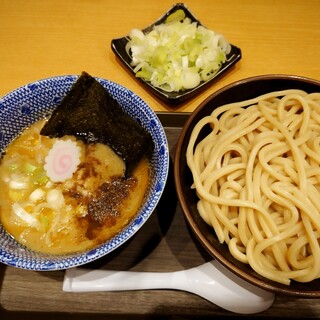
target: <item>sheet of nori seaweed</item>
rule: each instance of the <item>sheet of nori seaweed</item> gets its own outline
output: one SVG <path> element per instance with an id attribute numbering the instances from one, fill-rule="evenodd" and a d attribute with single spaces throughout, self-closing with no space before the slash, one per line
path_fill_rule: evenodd
<path id="1" fill-rule="evenodd" d="M 125 161 L 126 167 L 126 176 L 130 175 L 133 169 L 144 155 L 149 156 L 152 152 L 154 147 L 151 135 L 139 124 L 126 113 L 119 104 L 99 82 L 87 73 L 83 72 L 59 105 L 54 111 L 40 132 L 43 135 L 56 138 L 71 135 L 88 143 L 100 142 L 109 146 Z"/>

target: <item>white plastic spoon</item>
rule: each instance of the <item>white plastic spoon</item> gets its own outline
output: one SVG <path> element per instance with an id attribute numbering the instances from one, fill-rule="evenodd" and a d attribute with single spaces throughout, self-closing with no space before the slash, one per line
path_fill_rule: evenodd
<path id="1" fill-rule="evenodd" d="M 253 285 L 237 276 L 214 260 L 197 267 L 185 270 L 173 272 L 145 272 L 123 271 L 95 270 L 80 268 L 72 268 L 66 270 L 63 284 L 63 291 L 72 292 L 115 291 L 154 289 L 176 289 L 194 293 L 225 309 L 236 313 L 245 314 L 251 314 L 261 312 L 269 308 L 273 303 L 275 298 L 274 294 L 270 292 Z"/>

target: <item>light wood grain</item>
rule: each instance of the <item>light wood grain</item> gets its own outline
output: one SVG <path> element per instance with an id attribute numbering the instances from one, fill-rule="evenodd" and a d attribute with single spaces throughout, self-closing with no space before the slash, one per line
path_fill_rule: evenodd
<path id="1" fill-rule="evenodd" d="M 198 19 L 209 28 L 223 33 L 230 42 L 241 48 L 243 57 L 233 70 L 203 93 L 191 100 L 176 106 L 170 106 L 156 98 L 144 89 L 119 63 L 111 50 L 110 43 L 112 39 L 126 35 L 132 27 L 143 28 L 158 18 L 173 5 L 176 1 L 164 0 L 143 0 L 134 2 L 130 0 L 113 1 L 57 0 L 36 0 L 32 1 L 16 0 L 0 0 L 0 39 L 1 43 L 0 58 L 1 63 L 0 82 L 0 96 L 22 85 L 41 78 L 65 74 L 79 74 L 83 69 L 93 75 L 109 79 L 127 87 L 139 95 L 156 111 L 192 111 L 210 94 L 229 83 L 248 77 L 262 74 L 275 73 L 294 74 L 319 79 L 320 69 L 319 63 L 320 41 L 320 21 L 319 16 L 320 4 L 319 0 L 284 0 L 280 1 L 262 0 L 236 0 L 220 1 L 204 0 L 200 1 L 190 0 L 185 3 Z"/>

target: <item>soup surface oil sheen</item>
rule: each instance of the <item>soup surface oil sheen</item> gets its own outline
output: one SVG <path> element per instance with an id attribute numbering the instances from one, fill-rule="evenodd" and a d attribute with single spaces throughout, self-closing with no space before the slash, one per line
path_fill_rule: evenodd
<path id="1" fill-rule="evenodd" d="M 45 159 L 56 140 L 39 134 L 45 120 L 40 120 L 26 130 L 8 146 L 0 166 L 0 219 L 3 226 L 16 240 L 29 248 L 40 252 L 52 254 L 63 254 L 88 250 L 108 240 L 125 227 L 136 214 L 143 202 L 148 186 L 150 171 L 148 158 L 143 158 L 134 170 L 133 174 L 128 178 L 124 178 L 125 166 L 124 161 L 109 147 L 100 143 L 86 144 L 70 136 L 64 137 L 59 140 L 73 140 L 81 150 L 80 163 L 72 177 L 62 182 L 51 182 L 44 169 Z"/>

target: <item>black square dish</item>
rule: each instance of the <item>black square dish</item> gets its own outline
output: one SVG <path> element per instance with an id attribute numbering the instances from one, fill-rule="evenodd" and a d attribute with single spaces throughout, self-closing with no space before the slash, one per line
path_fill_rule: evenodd
<path id="1" fill-rule="evenodd" d="M 223 64 L 214 77 L 206 81 L 202 81 L 197 87 L 177 92 L 167 92 L 159 88 L 153 86 L 151 83 L 140 78 L 135 78 L 141 83 L 152 93 L 159 98 L 167 102 L 174 103 L 179 103 L 188 99 L 194 96 L 200 92 L 224 73 L 232 66 L 241 59 L 241 49 L 231 44 L 231 50 L 227 57 L 227 61 Z M 113 51 L 123 64 L 134 74 L 133 68 L 131 65 L 131 57 L 126 50 L 126 46 L 129 40 L 128 36 L 111 40 L 111 47 Z M 190 18 L 191 21 L 203 26 L 199 20 L 194 17 L 194 16 L 183 3 L 177 3 L 160 18 L 155 22 L 142 30 L 144 33 L 148 33 L 152 30 L 154 26 L 164 23 L 168 16 L 180 9 L 184 11 L 186 17 Z"/>

